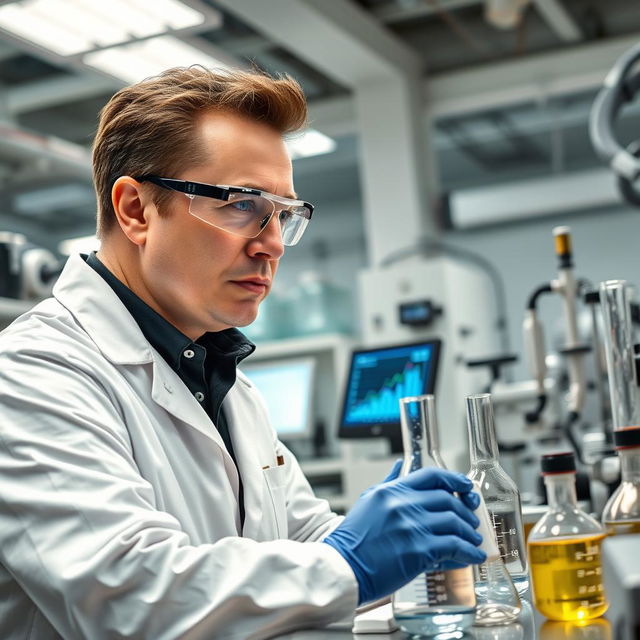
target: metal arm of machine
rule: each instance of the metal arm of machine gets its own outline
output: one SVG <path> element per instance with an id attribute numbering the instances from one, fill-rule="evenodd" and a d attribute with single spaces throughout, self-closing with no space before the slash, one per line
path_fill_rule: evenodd
<path id="1" fill-rule="evenodd" d="M 627 201 L 636 206 L 640 206 L 640 192 L 633 184 L 640 176 L 640 144 L 636 141 L 631 143 L 626 149 L 617 141 L 615 133 L 615 122 L 622 107 L 633 100 L 640 87 L 640 72 L 634 70 L 640 58 L 640 43 L 623 54 L 616 62 L 605 78 L 604 85 L 597 96 L 591 110 L 589 126 L 590 135 L 593 146 L 602 159 L 606 161 L 617 176 L 620 190 Z"/>

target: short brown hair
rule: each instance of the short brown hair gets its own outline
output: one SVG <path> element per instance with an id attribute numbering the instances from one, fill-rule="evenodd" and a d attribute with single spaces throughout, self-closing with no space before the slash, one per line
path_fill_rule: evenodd
<path id="1" fill-rule="evenodd" d="M 93 146 L 93 174 L 98 203 L 97 220 L 97 234 L 101 239 L 116 223 L 111 197 L 112 186 L 118 177 L 124 175 L 138 176 L 148 174 L 171 175 L 187 166 L 205 161 L 194 146 L 193 135 L 199 113 L 215 110 L 232 112 L 272 126 L 282 135 L 298 131 L 306 124 L 307 108 L 303 92 L 297 81 L 286 75 L 275 78 L 258 71 L 212 71 L 199 66 L 186 68 L 175 68 L 118 91 L 101 110 L 98 129 Z M 168 196 L 170 192 L 157 194 L 155 201 L 159 204 Z"/>

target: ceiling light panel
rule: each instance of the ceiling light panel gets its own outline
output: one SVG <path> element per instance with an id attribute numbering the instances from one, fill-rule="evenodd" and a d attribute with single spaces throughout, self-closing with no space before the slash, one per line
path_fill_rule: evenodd
<path id="1" fill-rule="evenodd" d="M 221 24 L 221 14 L 213 10 L 207 15 L 177 0 L 111 0 L 107 3 L 94 0 L 20 0 L 0 6 L 0 28 L 63 56 L 70 56 L 173 31 L 192 28 L 207 22 L 210 27 Z"/>
<path id="2" fill-rule="evenodd" d="M 196 64 L 209 68 L 221 69 L 228 68 L 225 64 L 202 51 L 172 36 L 162 36 L 139 42 L 107 49 L 90 53 L 83 57 L 83 63 L 87 65 L 129 82 L 136 82 L 157 74 L 170 67 L 190 66 Z"/>
<path id="3" fill-rule="evenodd" d="M 325 154 L 335 151 L 337 144 L 333 139 L 318 131 L 310 128 L 301 135 L 288 139 L 286 144 L 293 159 Z"/>

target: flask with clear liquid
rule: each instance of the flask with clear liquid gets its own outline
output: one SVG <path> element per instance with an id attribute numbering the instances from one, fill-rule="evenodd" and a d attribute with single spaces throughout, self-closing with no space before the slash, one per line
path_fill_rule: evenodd
<path id="1" fill-rule="evenodd" d="M 487 507 L 477 481 L 474 481 L 474 486 L 480 498 L 480 504 L 475 512 L 480 522 L 478 530 L 483 539 L 481 549 L 487 554 L 487 561 L 481 565 L 482 571 L 475 571 L 476 613 L 474 624 L 478 626 L 494 627 L 500 625 L 511 625 L 518 617 L 522 609 L 522 603 L 509 573 L 505 565 L 499 547 L 493 520 Z"/>
<path id="2" fill-rule="evenodd" d="M 460 569 L 427 572 L 418 576 L 393 595 L 393 607 L 394 617 L 403 631 L 418 636 L 434 636 L 462 631 L 473 624 L 476 606 L 472 567 Z M 446 468 L 439 452 L 434 396 L 430 395 L 401 398 L 400 405 L 404 458 L 401 475 L 426 467 Z"/>
<path id="3" fill-rule="evenodd" d="M 640 534 L 640 427 L 630 427 L 623 429 L 619 429 L 613 432 L 614 441 L 621 465 L 621 483 L 608 500 L 603 511 L 602 521 L 608 535 Z"/>
<path id="4" fill-rule="evenodd" d="M 467 475 L 472 481 L 477 482 L 492 519 L 501 556 L 519 593 L 524 593 L 528 588 L 529 582 L 520 495 L 517 486 L 500 465 L 491 398 L 490 394 L 480 394 L 467 397 L 467 418 L 470 446 L 471 469 Z M 483 564 L 476 571 L 482 572 L 487 570 Z"/>
<path id="5" fill-rule="evenodd" d="M 601 544 L 606 535 L 601 525 L 593 518 L 578 508 L 575 484 L 575 464 L 574 453 L 545 454 L 542 458 L 542 472 L 547 490 L 549 509 L 531 531 L 528 541 L 528 548 L 535 607 L 546 617 L 553 620 L 587 620 L 601 616 L 608 608 L 602 580 Z"/>

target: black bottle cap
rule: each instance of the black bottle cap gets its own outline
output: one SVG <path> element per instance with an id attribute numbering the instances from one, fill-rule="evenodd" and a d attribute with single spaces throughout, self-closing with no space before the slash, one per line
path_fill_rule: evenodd
<path id="1" fill-rule="evenodd" d="M 541 459 L 541 467 L 543 475 L 561 473 L 571 473 L 576 472 L 575 457 L 573 452 L 562 452 L 562 453 L 544 454 Z"/>
<path id="2" fill-rule="evenodd" d="M 635 426 L 614 430 L 613 437 L 616 448 L 640 447 L 640 426 Z"/>

